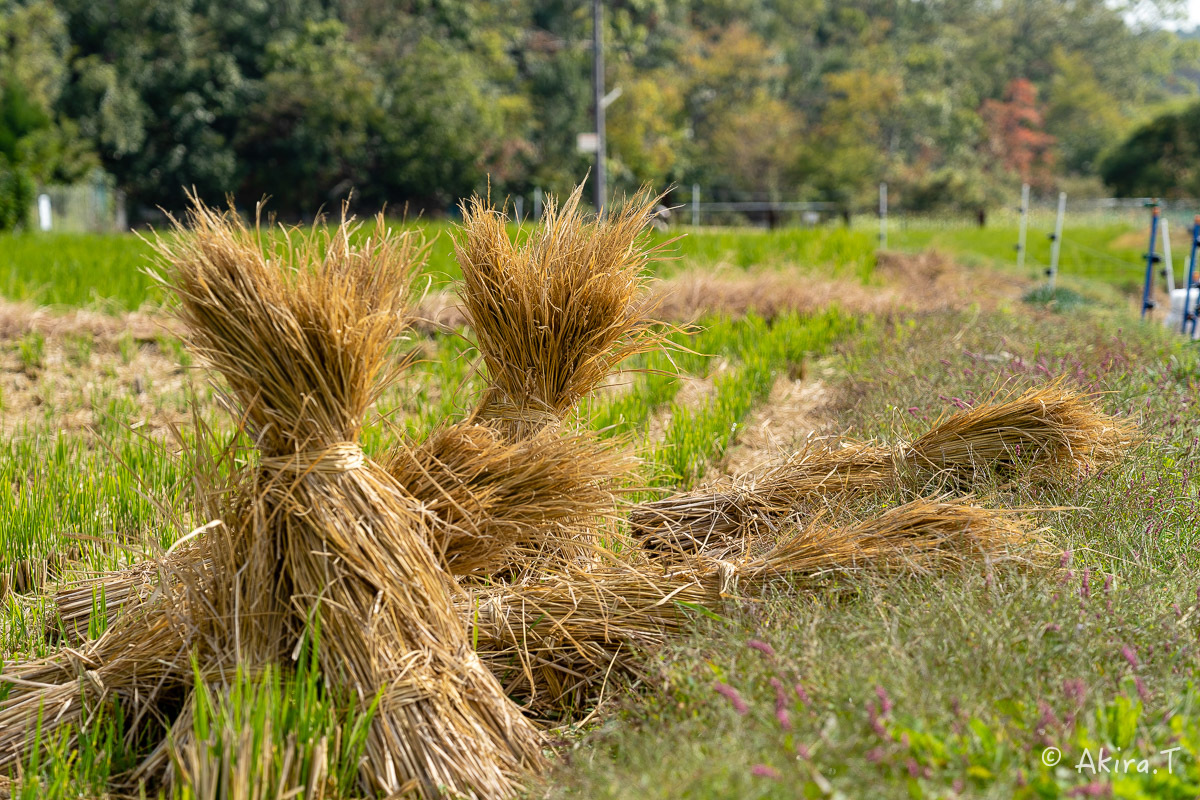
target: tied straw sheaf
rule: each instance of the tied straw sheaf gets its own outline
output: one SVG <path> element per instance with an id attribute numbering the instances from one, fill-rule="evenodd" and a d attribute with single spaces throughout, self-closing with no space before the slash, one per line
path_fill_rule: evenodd
<path id="1" fill-rule="evenodd" d="M 1022 480 L 1026 482 L 1067 480 L 1074 474 L 1113 463 L 1140 438 L 1133 424 L 1100 412 L 1093 404 L 1056 381 L 1044 386 L 1001 392 L 974 407 L 941 416 L 928 431 L 910 443 L 886 444 L 852 441 L 812 443 L 777 463 L 685 493 L 637 505 L 629 514 L 630 531 L 646 548 L 672 553 L 742 549 L 748 541 L 777 532 L 797 510 L 822 498 L 860 495 L 902 485 L 920 490 L 925 484 L 938 483 L 968 489 L 978 482 Z"/>
<path id="2" fill-rule="evenodd" d="M 631 202 L 604 221 L 589 220 L 578 210 L 578 190 L 561 208 L 549 203 L 547 224 L 511 240 L 502 214 L 478 199 L 467 206 L 456 247 L 463 270 L 462 303 L 479 344 L 487 386 L 473 412 L 373 461 L 356 444 L 369 407 L 406 362 L 388 355 L 406 325 L 409 280 L 425 254 L 413 235 L 395 235 L 382 223 L 358 238 L 345 222 L 332 233 L 269 238 L 197 203 L 184 226 L 159 246 L 191 345 L 224 380 L 234 412 L 261 455 L 253 466 L 237 469 L 221 490 L 200 492 L 194 516 L 215 522 L 149 567 L 142 565 L 69 588 L 58 597 L 65 630 L 82 639 L 98 588 L 110 598 L 106 632 L 47 659 L 5 667 L 12 690 L 0 706 L 0 764 L 22 757 L 41 712 L 50 730 L 80 723 L 83 707 L 111 697 L 129 705 L 135 724 L 167 715 L 167 698 L 184 709 L 132 777 L 185 779 L 191 717 L 187 700 L 195 676 L 219 692 L 234 670 L 287 662 L 315 617 L 320 624 L 319 668 L 330 686 L 348 686 L 360 706 L 376 706 L 360 771 L 363 790 L 435 796 L 509 797 L 543 762 L 534 717 L 562 720 L 591 707 L 613 672 L 638 673 L 641 655 L 685 628 L 691 613 L 751 594 L 780 579 L 800 586 L 844 573 L 925 573 L 969 562 L 1013 558 L 1034 536 L 1016 516 L 948 496 L 919 499 L 872 519 L 837 525 L 820 515 L 801 516 L 797 492 L 783 490 L 788 472 L 826 475 L 813 491 L 836 495 L 854 484 L 879 487 L 896 468 L 895 452 L 868 445 L 844 447 L 837 470 L 805 453 L 781 466 L 769 481 L 734 480 L 755 506 L 733 538 L 691 526 L 687 548 L 672 534 L 651 542 L 646 529 L 678 530 L 663 507 L 634 507 L 628 526 L 647 546 L 627 543 L 619 554 L 602 547 L 598 531 L 624 523 L 617 487 L 630 483 L 631 458 L 578 427 L 572 409 L 628 355 L 659 345 L 663 331 L 652 324 L 644 267 L 656 251 L 639 243 L 656 198 Z M 988 417 L 976 431 L 954 417 L 941 422 L 956 432 L 923 452 L 945 469 L 1001 455 L 983 443 L 1009 434 L 1003 419 Z M 1073 446 L 1025 450 L 1052 477 L 1093 452 Z M 713 520 L 713 499 L 684 494 L 677 502 Z M 1031 439 L 1056 436 L 1057 417 Z M 1098 415 L 1086 400 L 1073 396 L 1063 401 Z M 973 440 L 965 462 L 958 444 Z"/>

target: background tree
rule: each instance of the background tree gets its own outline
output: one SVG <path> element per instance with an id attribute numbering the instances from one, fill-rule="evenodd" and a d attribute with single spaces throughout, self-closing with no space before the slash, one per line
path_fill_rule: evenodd
<path id="1" fill-rule="evenodd" d="M 1105 159 L 1101 167 L 1101 174 L 1106 184 L 1119 194 L 1130 196 L 1154 196 L 1171 198 L 1200 196 L 1200 102 L 1182 111 L 1163 114 L 1138 129 Z"/>
<path id="2" fill-rule="evenodd" d="M 1054 163 L 1052 147 L 1056 140 L 1043 130 L 1043 117 L 1037 103 L 1037 89 L 1028 79 L 1018 78 L 1010 82 L 1003 99 L 987 99 L 980 112 L 986 127 L 988 152 L 1001 165 L 1024 182 L 1044 188 L 1049 184 Z"/>
<path id="3" fill-rule="evenodd" d="M 179 208 L 186 185 L 212 201 L 234 192 L 245 201 L 270 193 L 285 216 L 304 216 L 353 190 L 362 210 L 389 205 L 450 214 L 458 197 L 490 187 L 493 194 L 565 191 L 591 167 L 591 156 L 576 151 L 576 135 L 592 128 L 590 4 L 571 0 L 516 0 L 512 2 L 345 0 L 0 0 L 0 83 L 11 99 L 5 178 L 10 187 L 82 180 L 99 164 L 138 209 Z M 1095 182 L 1101 160 L 1126 132 L 1195 95 L 1200 74 L 1200 41 L 1178 35 L 1160 24 L 1183 7 L 1179 0 L 696 0 L 606 0 L 607 85 L 625 92 L 609 110 L 609 164 L 615 188 L 700 182 L 709 197 L 821 198 L 852 206 L 873 205 L 876 182 L 890 180 L 900 201 L 954 209 L 1009 196 L 1024 177 L 1048 192 L 1063 182 Z"/>

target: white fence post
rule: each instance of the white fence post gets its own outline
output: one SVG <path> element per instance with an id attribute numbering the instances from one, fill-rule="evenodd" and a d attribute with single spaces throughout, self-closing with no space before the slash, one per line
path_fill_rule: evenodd
<path id="1" fill-rule="evenodd" d="M 44 232 L 52 230 L 52 208 L 51 199 L 48 194 L 43 193 L 38 196 L 37 202 L 39 225 L 40 230 Z"/>
<path id="2" fill-rule="evenodd" d="M 1049 290 L 1052 294 L 1055 290 L 1063 230 L 1067 193 L 1059 192 L 1058 207 L 1055 231 L 1053 239 L 1048 285 Z"/>
<path id="3" fill-rule="evenodd" d="M 1164 215 L 1160 223 L 1163 248 L 1164 271 L 1168 293 L 1168 298 L 1170 298 L 1175 289 L 1175 286 L 1168 221 L 1167 217 Z"/>
<path id="4" fill-rule="evenodd" d="M 1017 262 L 1018 272 L 1023 271 L 1025 265 L 1030 187 L 1027 183 L 1022 183 L 1021 197 L 1018 240 L 1017 249 Z"/>
<path id="5" fill-rule="evenodd" d="M 879 240 L 881 249 L 886 249 L 888 244 L 887 225 L 888 202 L 887 183 L 882 181 L 879 186 L 879 207 L 880 225 Z"/>

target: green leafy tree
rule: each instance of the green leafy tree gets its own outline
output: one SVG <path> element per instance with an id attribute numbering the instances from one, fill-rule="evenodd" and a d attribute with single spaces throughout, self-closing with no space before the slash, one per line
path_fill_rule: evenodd
<path id="1" fill-rule="evenodd" d="M 1070 53 L 1058 47 L 1052 57 L 1055 73 L 1049 84 L 1045 117 L 1045 130 L 1055 138 L 1063 167 L 1072 174 L 1094 174 L 1100 155 L 1119 140 L 1126 123 L 1115 98 L 1100 83 L 1092 66 L 1079 53 Z"/>
<path id="2" fill-rule="evenodd" d="M 1100 172 L 1105 183 L 1120 195 L 1171 197 L 1200 197 L 1200 102 L 1182 111 L 1163 114 L 1136 130 L 1103 161 Z"/>
<path id="3" fill-rule="evenodd" d="M 336 21 L 311 22 L 300 32 L 288 32 L 268 45 L 264 77 L 247 91 L 253 99 L 239 126 L 234 144 L 243 167 L 239 192 L 248 203 L 270 194 L 273 209 L 288 216 L 300 216 L 328 206 L 366 182 L 371 155 L 369 148 L 373 130 L 379 127 L 381 85 L 377 73 L 345 38 L 345 27 Z"/>

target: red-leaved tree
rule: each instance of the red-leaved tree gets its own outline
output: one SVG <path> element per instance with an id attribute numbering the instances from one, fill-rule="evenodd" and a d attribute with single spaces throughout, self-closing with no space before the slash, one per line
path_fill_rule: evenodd
<path id="1" fill-rule="evenodd" d="M 1006 89 L 1004 100 L 987 99 L 979 112 L 986 126 L 988 150 L 1005 168 L 1019 175 L 1022 180 L 1036 186 L 1044 185 L 1050 182 L 1055 138 L 1043 130 L 1043 116 L 1037 105 L 1037 89 L 1028 79 L 1018 78 L 1011 81 Z"/>

